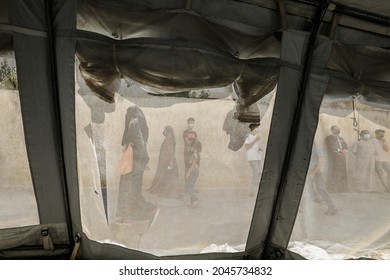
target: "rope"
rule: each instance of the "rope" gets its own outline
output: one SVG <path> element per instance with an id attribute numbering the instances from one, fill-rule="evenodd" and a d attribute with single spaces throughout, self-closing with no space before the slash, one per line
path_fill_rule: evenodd
<path id="1" fill-rule="evenodd" d="M 352 103 L 353 117 L 351 118 L 353 121 L 353 125 L 354 129 L 357 133 L 357 137 L 359 141 L 360 133 L 360 125 L 359 127 L 360 119 L 360 115 L 358 111 L 357 111 L 355 107 L 355 102 L 353 98 Z M 356 119 L 356 111 L 358 115 Z"/>

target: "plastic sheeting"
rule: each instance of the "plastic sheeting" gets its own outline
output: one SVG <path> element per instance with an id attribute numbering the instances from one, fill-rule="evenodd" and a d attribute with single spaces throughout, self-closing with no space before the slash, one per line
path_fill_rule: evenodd
<path id="1" fill-rule="evenodd" d="M 235 128 L 226 123 L 226 116 L 231 112 L 230 117 L 233 122 L 235 102 L 228 93 L 224 99 L 200 98 L 195 93 L 189 97 L 162 97 L 148 94 L 136 84 L 127 85 L 123 79 L 115 97 L 115 106 L 106 111 L 103 122 L 96 123 L 92 116 L 106 106 L 88 87 L 76 64 L 76 74 L 78 81 L 76 92 L 76 114 L 81 216 L 83 231 L 88 237 L 101 243 L 108 243 L 153 254 L 159 256 L 207 253 L 212 251 L 223 252 L 212 249 L 205 250 L 209 243 L 222 244 L 227 243 L 243 252 L 252 216 L 257 189 L 252 189 L 252 173 L 242 141 L 236 153 L 229 148 L 230 139 L 240 137 L 244 139 L 249 131 L 248 124 L 243 124 L 246 128 L 245 133 L 235 133 Z M 149 132 L 147 137 L 148 169 L 144 171 L 141 180 L 127 180 L 118 173 L 118 162 L 121 155 L 121 144 L 126 112 L 133 105 L 141 109 L 145 117 Z M 188 182 L 185 178 L 185 167 L 183 131 L 187 128 L 188 117 L 194 117 L 197 136 L 202 145 L 199 168 L 199 177 L 195 179 L 195 190 L 188 189 Z M 259 102 L 257 110 L 262 111 L 260 148 L 266 148 L 273 103 L 274 91 L 264 104 Z M 166 126 L 172 126 L 175 142 L 168 142 L 162 133 Z M 137 162 L 142 159 L 138 154 L 134 154 L 133 177 L 138 169 Z M 154 223 L 150 226 L 154 216 L 147 213 L 159 208 L 159 213 Z M 212 95 L 215 89 L 204 89 Z M 262 150 L 260 164 L 266 153 Z M 166 167 L 175 169 L 176 175 Z M 169 143 L 174 144 L 169 152 Z M 137 194 L 131 189 L 138 188 Z M 128 197 L 126 191 L 132 192 Z M 120 203 L 124 197 L 124 204 Z"/>
<path id="2" fill-rule="evenodd" d="M 192 13 L 172 12 L 160 11 L 155 13 L 132 6 L 126 5 L 121 9 L 100 3 L 94 3 L 87 1 L 80 1 L 78 8 L 78 28 L 103 34 L 115 38 L 110 40 L 106 38 L 106 42 L 79 41 L 77 45 L 77 55 L 80 62 L 80 70 L 89 87 L 101 98 L 108 102 L 113 102 L 113 97 L 122 77 L 127 77 L 141 84 L 157 89 L 156 93 L 163 92 L 181 92 L 196 89 L 223 87 L 234 83 L 238 97 L 236 109 L 242 120 L 253 121 L 253 117 L 244 113 L 246 108 L 267 94 L 275 87 L 278 75 L 279 67 L 272 58 L 279 57 L 280 41 L 280 34 L 273 31 L 263 31 L 258 34 L 246 34 Z"/>
<path id="3" fill-rule="evenodd" d="M 389 66 L 390 60 L 390 51 L 382 48 L 350 46 L 343 46 L 338 44 L 334 44 L 332 50 L 327 66 L 330 71 L 330 79 L 325 98 L 330 102 L 335 95 L 335 98 L 354 96 L 354 98 L 365 104 L 386 109 L 389 109 L 388 105 L 388 93 L 390 90 L 390 70 Z"/>
<path id="4" fill-rule="evenodd" d="M 81 233 L 80 258 L 154 258 L 158 255 L 167 258 L 251 258 L 272 258 L 297 257 L 286 250 L 294 223 L 301 225 L 296 217 L 308 169 L 312 142 L 318 122 L 321 100 L 325 96 L 321 112 L 332 119 L 351 117 L 352 99 L 372 108 L 358 107 L 358 115 L 369 130 L 377 126 L 387 131 L 386 119 L 377 116 L 387 113 L 373 108 L 387 109 L 389 32 L 382 12 L 386 13 L 387 5 L 379 13 L 377 6 L 382 0 L 355 3 L 336 1 L 352 8 L 368 8 L 354 16 L 331 4 L 319 29 L 316 42 L 312 41 L 315 5 L 287 1 L 286 14 L 280 13 L 276 1 L 205 1 L 159 0 L 77 1 L 64 0 L 46 1 L 13 0 L 1 3 L 0 29 L 13 35 L 1 41 L 3 46 L 13 42 L 18 70 L 20 98 L 27 152 L 41 223 L 67 225 L 70 234 Z M 199 233 L 177 243 L 165 243 L 165 247 L 151 241 L 155 237 L 167 236 L 174 239 L 173 227 L 178 201 L 148 197 L 148 201 L 161 206 L 157 219 L 149 231 L 146 224 L 120 225 L 112 230 L 118 199 L 118 177 L 114 168 L 118 159 L 126 109 L 132 104 L 142 108 L 151 131 L 148 146 L 152 172 L 144 176 L 144 187 L 151 185 L 163 140 L 162 129 L 170 124 L 176 134 L 177 152 L 181 151 L 178 134 L 184 129 L 187 116 L 179 117 L 183 111 L 195 116 L 199 136 L 210 134 L 209 143 L 203 141 L 202 162 L 207 171 L 215 169 L 222 158 L 215 159 L 212 153 L 229 157 L 222 165 L 229 176 L 237 175 L 230 183 L 236 187 L 214 190 L 206 189 L 222 178 L 204 178 L 209 172 L 202 171 L 197 183 L 202 187 L 200 194 L 214 211 L 213 218 L 202 212 L 202 202 L 195 208 L 185 208 L 179 213 L 211 218 L 210 224 L 194 224 L 187 218 L 181 225 L 192 227 Z M 278 82 L 274 111 L 266 115 L 262 128 L 271 140 L 261 144 L 266 150 L 260 190 L 250 205 L 246 193 L 235 193 L 250 176 L 250 169 L 241 152 L 243 132 L 236 123 L 237 119 L 248 121 L 257 120 L 265 106 L 258 100 L 274 88 Z M 365 242 L 332 247 L 337 249 L 350 248 L 359 256 L 376 246 L 383 247 L 387 229 L 383 223 L 377 228 L 371 219 L 365 232 L 373 238 Z M 182 95 L 169 99 L 165 95 L 192 94 L 192 90 L 215 90 L 217 86 L 234 89 L 222 98 L 233 95 L 233 99 L 213 100 L 185 99 Z M 197 254 L 211 244 L 226 244 L 235 248 L 245 244 L 237 253 Z M 31 240 L 19 244 L 37 244 L 36 236 L 40 229 L 33 228 L 34 236 L 21 234 Z M 366 196 L 366 201 L 380 205 L 385 196 Z M 133 84 L 144 84 L 150 93 L 136 91 Z M 234 217 L 236 206 L 245 212 L 245 218 Z M 245 223 L 240 233 L 229 230 L 236 224 Z M 60 226 L 59 243 L 69 240 Z M 348 199 L 359 197 L 361 193 L 352 193 Z M 237 111 L 236 118 L 231 119 L 231 110 Z M 75 89 L 75 77 L 82 88 Z M 229 214 L 234 221 L 222 221 Z M 156 95 L 164 95 L 157 105 Z M 305 52 L 314 49 L 313 57 Z M 166 117 L 169 123 L 159 125 Z M 223 145 L 211 146 L 221 140 Z M 9 235 L 16 231 L 4 229 Z M 183 172 L 179 169 L 179 175 L 183 181 Z M 326 215 L 330 223 L 336 221 Z M 233 232 L 227 238 L 225 232 Z M 190 252 L 196 255 L 181 255 Z M 224 232 L 216 234 L 222 227 Z M 203 241 L 195 240 L 199 235 Z"/>
<path id="5" fill-rule="evenodd" d="M 291 240 L 309 244 L 316 244 L 323 254 L 317 258 L 328 259 L 327 253 L 332 254 L 332 259 L 355 258 L 371 256 L 378 256 L 389 248 L 390 230 L 387 216 L 382 214 L 389 211 L 390 191 L 390 172 L 389 165 L 390 155 L 386 147 L 389 138 L 388 119 L 388 110 L 362 105 L 356 101 L 355 112 L 348 108 L 350 104 L 340 104 L 326 105 L 325 113 L 321 113 L 312 152 L 311 160 L 306 179 L 305 187 Z M 345 117 L 335 116 L 328 112 L 344 112 Z M 339 248 L 331 247 L 327 243 L 339 244 Z M 304 251 L 309 254 L 307 246 Z"/>
<path id="6" fill-rule="evenodd" d="M 1 127 L 1 143 L 0 159 L 1 163 L 0 178 L 1 183 L 0 188 L 1 209 L 0 214 L 0 229 L 13 228 L 35 225 L 39 224 L 39 218 L 36 199 L 33 187 L 27 155 L 19 94 L 15 60 L 14 53 L 12 50 L 12 45 L 8 45 L 0 51 L 0 105 L 3 116 L 3 124 Z M 5 34 L 3 43 L 11 41 L 9 36 Z"/>

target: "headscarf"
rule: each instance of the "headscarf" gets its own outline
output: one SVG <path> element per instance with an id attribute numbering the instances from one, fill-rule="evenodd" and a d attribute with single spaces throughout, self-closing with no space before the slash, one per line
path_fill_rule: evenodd
<path id="1" fill-rule="evenodd" d="M 145 142 L 147 142 L 149 135 L 149 130 L 147 124 L 146 119 L 141 109 L 137 106 L 130 106 L 127 110 L 127 112 L 125 116 L 125 127 L 122 139 L 122 146 L 126 146 L 130 143 L 130 139 L 129 130 L 130 123 L 133 119 L 137 118 L 140 124 L 141 130 L 142 135 Z"/>
<path id="2" fill-rule="evenodd" d="M 164 133 L 163 131 L 164 136 L 167 136 L 165 137 L 169 136 L 173 139 L 173 143 L 177 143 L 175 141 L 175 137 L 173 129 L 171 126 L 165 126 L 164 129 Z"/>

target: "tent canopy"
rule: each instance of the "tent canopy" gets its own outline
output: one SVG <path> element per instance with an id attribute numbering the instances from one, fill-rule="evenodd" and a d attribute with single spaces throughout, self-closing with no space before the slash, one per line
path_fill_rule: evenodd
<path id="1" fill-rule="evenodd" d="M 390 3 L 386 0 L 305 0 L 299 1 L 245 0 L 198 1 L 184 0 L 110 0 L 0 0 L 0 54 L 16 63 L 2 64 L 3 73 L 16 69 L 18 83 L 17 98 L 4 89 L 4 98 L 16 107 L 14 114 L 20 129 L 21 148 L 15 148 L 23 157 L 23 181 L 15 174 L 17 185 L 30 186 L 33 194 L 31 204 L 36 214 L 30 221 L 0 226 L 0 258 L 46 257 L 60 258 L 69 256 L 74 248 L 81 248 L 73 254 L 82 259 L 216 259 L 291 259 L 303 257 L 288 250 L 304 190 L 322 105 L 326 103 L 331 118 L 346 117 L 351 111 L 339 109 L 353 101 L 386 113 L 390 106 Z M 183 250 L 157 252 L 152 248 L 140 249 L 122 240 L 118 229 L 113 230 L 109 204 L 113 196 L 118 196 L 118 188 L 110 188 L 112 182 L 119 184 L 110 165 L 112 155 L 119 152 L 116 134 L 122 132 L 124 107 L 137 99 L 146 104 L 143 109 L 151 127 L 164 118 L 173 123 L 195 107 L 203 114 L 196 119 L 205 119 L 204 123 L 223 122 L 222 130 L 231 135 L 224 156 L 229 157 L 220 169 L 231 167 L 237 178 L 243 174 L 236 152 L 244 145 L 249 123 L 261 121 L 268 139 L 263 145 L 265 155 L 257 194 L 245 210 L 246 216 L 237 219 L 235 226 L 244 220 L 246 230 L 237 238 L 245 244 L 234 252 L 202 254 Z M 361 110 L 361 114 L 366 120 L 387 129 L 390 123 L 368 110 Z M 214 106 L 208 92 L 217 92 L 220 88 L 230 89 Z M 138 85 L 149 93 L 144 95 L 133 85 Z M 202 98 L 193 98 L 203 89 Z M 177 102 L 166 94 L 174 94 Z M 4 182 L 7 176 L 0 174 Z"/>

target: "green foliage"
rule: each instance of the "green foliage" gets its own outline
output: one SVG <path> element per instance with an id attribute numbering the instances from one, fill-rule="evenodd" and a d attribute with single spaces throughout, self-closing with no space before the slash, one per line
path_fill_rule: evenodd
<path id="1" fill-rule="evenodd" d="M 202 89 L 200 92 L 196 91 L 186 91 L 174 93 L 168 93 L 164 94 L 164 96 L 171 97 L 191 98 L 204 99 L 205 99 L 209 98 L 210 94 L 209 90 Z"/>
<path id="2" fill-rule="evenodd" d="M 204 99 L 209 97 L 210 95 L 209 90 L 206 90 L 202 89 L 199 95 L 199 98 L 204 98 Z"/>
<path id="3" fill-rule="evenodd" d="M 0 87 L 6 89 L 17 89 L 18 87 L 16 68 L 17 67 L 10 67 L 6 59 L 4 58 L 2 62 L 0 64 Z"/>
<path id="4" fill-rule="evenodd" d="M 202 89 L 199 93 L 195 91 L 190 92 L 188 97 L 191 98 L 207 99 L 210 95 L 209 90 L 206 90 Z"/>

